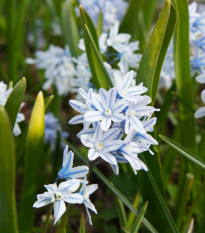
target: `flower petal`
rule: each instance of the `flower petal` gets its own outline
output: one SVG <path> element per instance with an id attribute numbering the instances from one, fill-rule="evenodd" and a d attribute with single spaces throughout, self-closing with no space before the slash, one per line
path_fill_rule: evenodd
<path id="1" fill-rule="evenodd" d="M 55 220 L 54 224 L 57 222 L 64 213 L 66 211 L 66 207 L 64 201 L 62 200 L 56 200 L 54 203 L 54 216 Z"/>
<path id="2" fill-rule="evenodd" d="M 103 151 L 106 152 L 113 152 L 120 148 L 124 143 L 123 141 L 119 140 L 115 140 L 111 141 L 106 141 L 103 145 Z"/>
<path id="3" fill-rule="evenodd" d="M 71 179 L 73 180 L 64 181 L 66 182 L 61 182 L 58 187 L 58 191 L 63 192 L 70 193 L 75 191 L 79 188 L 80 184 L 80 180 L 76 179 Z"/>
<path id="4" fill-rule="evenodd" d="M 75 193 L 73 194 L 64 194 L 63 196 L 63 200 L 68 203 L 75 204 L 79 204 L 83 203 L 83 196 L 81 194 Z"/>
<path id="5" fill-rule="evenodd" d="M 109 117 L 103 117 L 101 122 L 100 127 L 101 127 L 103 131 L 107 131 L 111 125 L 111 118 Z"/>
<path id="6" fill-rule="evenodd" d="M 99 152 L 98 152 L 93 148 L 89 150 L 88 155 L 89 160 L 93 161 L 94 160 L 100 156 Z"/>
<path id="7" fill-rule="evenodd" d="M 100 151 L 99 154 L 101 158 L 109 163 L 114 164 L 112 165 L 117 165 L 117 161 L 115 157 L 110 153 L 102 151 Z"/>
<path id="8" fill-rule="evenodd" d="M 84 115 L 84 119 L 89 122 L 94 122 L 102 120 L 103 114 L 99 111 L 89 111 Z"/>
<path id="9" fill-rule="evenodd" d="M 200 107 L 195 113 L 195 115 L 194 113 L 195 118 L 200 118 L 205 116 L 205 107 Z"/>
<path id="10" fill-rule="evenodd" d="M 72 124 L 77 124 L 84 123 L 85 119 L 84 120 L 84 115 L 78 115 L 76 116 L 75 116 L 67 123 Z"/>
<path id="11" fill-rule="evenodd" d="M 80 138 L 83 145 L 89 148 L 93 148 L 94 147 L 93 138 L 91 135 L 87 134 L 83 134 L 83 136 L 82 134 Z"/>

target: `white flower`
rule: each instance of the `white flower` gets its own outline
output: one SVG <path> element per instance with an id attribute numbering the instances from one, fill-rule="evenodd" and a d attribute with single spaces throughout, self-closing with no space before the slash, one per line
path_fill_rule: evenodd
<path id="1" fill-rule="evenodd" d="M 205 116 L 205 107 L 200 107 L 195 113 L 195 115 L 194 113 L 195 118 L 200 118 Z M 205 91 L 204 89 L 201 93 L 201 98 L 204 104 L 205 104 Z"/>
<path id="2" fill-rule="evenodd" d="M 97 93 L 92 93 L 92 100 L 96 110 L 92 110 L 85 113 L 84 119 L 89 122 L 101 122 L 100 124 L 101 128 L 105 131 L 107 131 L 111 125 L 112 122 L 120 122 L 124 120 L 125 118 L 124 114 L 122 114 L 123 109 L 128 105 L 127 101 L 121 100 L 117 100 L 117 91 L 115 88 L 111 88 L 107 93 L 104 89 L 104 93 L 103 91 L 104 96 L 96 94 Z"/>
<path id="3" fill-rule="evenodd" d="M 119 33 L 118 35 L 119 26 L 119 22 L 116 22 L 114 26 L 110 29 L 109 36 L 107 40 L 107 44 L 108 46 L 112 46 L 114 49 L 118 51 L 118 50 L 122 43 L 123 44 L 127 44 L 131 37 L 129 34 L 125 33 Z"/>
<path id="4" fill-rule="evenodd" d="M 98 189 L 98 185 L 97 184 L 87 185 L 86 184 L 85 180 L 84 182 L 81 189 L 79 193 L 83 196 L 83 204 L 85 205 L 87 214 L 88 216 L 90 225 L 92 225 L 92 222 L 90 214 L 88 210 L 88 209 L 92 210 L 96 215 L 97 213 L 97 211 L 95 207 L 92 203 L 89 198 L 90 195 Z"/>
<path id="5" fill-rule="evenodd" d="M 115 140 L 115 139 L 120 132 L 120 130 L 116 129 L 110 129 L 104 133 L 103 132 L 100 126 L 98 125 L 93 135 L 86 134 L 81 136 L 80 138 L 83 145 L 89 148 L 88 156 L 89 160 L 93 161 L 99 157 L 111 164 L 117 165 L 117 161 L 112 152 L 115 151 L 120 148 L 123 143 L 121 140 Z"/>
<path id="6" fill-rule="evenodd" d="M 81 204 L 83 201 L 83 196 L 77 193 L 72 193 L 74 192 L 78 189 L 80 185 L 80 181 L 76 179 L 75 179 L 70 180 L 65 182 L 61 182 L 58 187 L 57 187 L 56 183 L 47 185 L 44 187 L 48 190 L 42 194 L 37 195 L 38 200 L 34 203 L 33 207 L 38 208 L 47 205 L 51 203 L 54 203 L 54 216 L 55 220 L 54 224 L 57 222 L 64 213 L 66 211 L 66 207 L 65 202 L 73 204 L 77 204 L 75 203 Z"/>
<path id="7" fill-rule="evenodd" d="M 71 151 L 68 152 L 68 146 L 66 146 L 64 150 L 63 156 L 63 160 L 62 169 L 58 172 L 58 176 L 61 180 L 62 179 L 84 178 L 87 174 L 89 170 L 90 169 L 86 166 L 82 166 L 74 167 L 73 166 L 74 153 Z"/>

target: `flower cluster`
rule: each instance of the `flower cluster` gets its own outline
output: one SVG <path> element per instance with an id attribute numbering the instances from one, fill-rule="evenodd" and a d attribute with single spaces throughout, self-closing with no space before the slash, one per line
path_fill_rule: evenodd
<path id="1" fill-rule="evenodd" d="M 2 80 L 0 83 L 0 106 L 3 107 L 4 107 L 9 96 L 13 88 L 7 88 L 7 86 Z M 19 136 L 21 134 L 21 130 L 18 123 L 22 122 L 25 118 L 23 114 L 19 112 L 19 114 L 18 112 L 16 120 L 13 130 L 13 132 L 15 136 Z M 19 110 L 20 111 L 21 109 L 24 105 L 24 103 L 22 103 Z"/>
<path id="2" fill-rule="evenodd" d="M 64 146 L 63 139 L 68 137 L 69 135 L 70 134 L 62 130 L 62 128 L 59 122 L 59 119 L 55 117 L 53 113 L 47 113 L 45 116 L 45 130 L 44 139 L 45 143 L 49 143 L 51 145 L 51 149 L 54 150 L 56 144 L 57 138 L 58 133 L 59 133 L 61 144 L 61 146 Z"/>
<path id="3" fill-rule="evenodd" d="M 91 85 L 90 81 L 91 77 L 91 73 L 85 50 L 84 40 L 80 39 L 79 47 L 83 52 L 80 56 L 76 58 L 72 58 L 69 51 L 67 47 L 64 49 L 51 45 L 47 51 L 36 51 L 36 59 L 29 58 L 25 61 L 29 64 L 35 64 L 38 69 L 45 69 L 45 75 L 46 81 L 43 86 L 43 90 L 47 90 L 53 85 L 55 86 L 59 95 L 64 95 L 69 92 L 74 93 L 78 93 L 78 88 L 80 87 L 86 91 L 88 91 Z M 117 62 L 117 66 L 119 67 L 121 73 L 124 74 L 128 72 L 129 68 L 133 68 L 137 69 L 141 58 L 141 54 L 136 53 L 139 49 L 139 41 L 129 42 L 131 35 L 124 33 L 118 33 L 119 29 L 119 22 L 117 21 L 114 26 L 110 29 L 109 33 L 102 33 L 99 39 L 99 43 L 100 51 L 106 58 L 109 57 L 110 63 L 104 62 L 106 68 L 112 80 L 114 81 L 113 75 L 116 70 L 111 66 Z M 109 53 L 109 48 L 114 49 L 114 53 Z M 77 100 L 82 97 L 77 96 Z"/>
<path id="4" fill-rule="evenodd" d="M 139 159 L 138 154 L 148 150 L 153 153 L 150 149 L 150 145 L 158 145 L 157 141 L 147 132 L 153 131 L 153 127 L 156 122 L 156 118 L 152 118 L 153 112 L 159 110 L 147 105 L 151 103 L 151 98 L 143 94 L 148 90 L 142 84 L 136 85 L 134 77 L 134 71 L 131 71 L 121 76 L 119 72 L 114 72 L 115 86 L 108 91 L 107 91 L 100 87 L 98 94 L 91 89 L 86 93 L 83 89 L 79 89 L 79 93 L 84 99 L 84 103 L 76 100 L 71 100 L 69 102 L 73 109 L 80 113 L 69 121 L 70 124 L 76 124 L 83 123 L 84 127 L 78 135 L 80 138 L 83 145 L 89 148 L 88 157 L 91 161 L 96 159 L 99 157 L 110 164 L 115 174 L 119 173 L 118 163 L 125 163 L 129 162 L 136 174 L 139 169 L 147 170 L 145 164 Z"/>
<path id="5" fill-rule="evenodd" d="M 99 45 L 100 51 L 104 56 L 110 58 L 106 60 L 110 60 L 110 64 L 106 62 L 104 63 L 106 68 L 112 79 L 113 79 L 113 75 L 115 70 L 112 68 L 112 64 L 116 62 L 117 62 L 117 66 L 119 67 L 121 73 L 124 74 L 128 72 L 129 68 L 133 68 L 137 69 L 139 66 L 140 61 L 142 56 L 138 51 L 139 51 L 139 43 L 138 41 L 130 42 L 131 35 L 126 33 L 119 33 L 119 22 L 117 21 L 108 33 L 102 33 L 99 38 Z M 82 40 L 81 38 L 79 46 L 81 50 L 85 51 L 85 47 L 83 38 Z M 109 53 L 109 48 L 113 48 L 115 52 L 111 53 Z"/>
<path id="6" fill-rule="evenodd" d="M 84 204 L 87 212 L 90 224 L 92 225 L 91 217 L 88 209 L 92 210 L 95 213 L 97 213 L 95 206 L 90 202 L 89 195 L 93 193 L 98 188 L 97 184 L 88 185 L 88 181 L 86 180 L 86 176 L 88 173 L 89 169 L 87 166 L 83 166 L 73 167 L 74 152 L 68 150 L 68 146 L 66 146 L 64 150 L 63 156 L 63 160 L 62 169 L 58 173 L 58 179 L 62 179 L 67 181 L 61 182 L 58 186 L 57 183 L 46 185 L 44 187 L 48 190 L 42 194 L 37 195 L 37 200 L 32 207 L 38 208 L 53 203 L 55 223 L 59 220 L 66 210 L 65 202 L 71 204 Z"/>
<path id="7" fill-rule="evenodd" d="M 87 12 L 91 18 L 95 25 L 97 25 L 98 20 L 100 12 L 102 12 L 103 16 L 103 30 L 106 31 L 112 27 L 116 22 L 121 20 L 125 14 L 128 4 L 126 1 L 122 0 L 79 0 L 79 2 Z"/>
<path id="8" fill-rule="evenodd" d="M 42 88 L 47 91 L 53 84 L 56 88 L 59 96 L 60 95 L 64 95 L 68 93 L 68 92 L 72 92 L 73 85 L 72 82 L 74 78 L 75 72 L 75 68 L 72 62 L 72 58 L 69 50 L 67 46 L 65 49 L 55 46 L 51 45 L 47 51 L 38 51 L 35 53 L 36 57 L 36 59 L 27 58 L 26 61 L 29 64 L 35 64 L 38 69 L 45 69 L 45 74 L 46 82 L 44 83 Z"/>

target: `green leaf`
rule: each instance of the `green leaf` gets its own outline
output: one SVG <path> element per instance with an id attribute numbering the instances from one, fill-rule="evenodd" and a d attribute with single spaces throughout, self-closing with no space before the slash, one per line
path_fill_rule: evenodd
<path id="1" fill-rule="evenodd" d="M 135 213 L 138 217 L 139 213 L 137 210 L 129 201 L 112 183 L 95 167 L 96 168 L 93 168 L 94 173 L 103 181 L 106 185 L 121 201 L 134 213 Z M 86 158 L 71 144 L 67 142 L 66 142 L 69 146 L 72 151 L 86 164 L 89 162 L 87 158 Z M 144 224 L 144 225 L 150 232 L 155 233 L 158 231 L 143 217 L 142 223 Z"/>
<path id="2" fill-rule="evenodd" d="M 142 12 L 143 1 L 145 0 L 131 0 L 129 6 L 125 15 L 120 25 L 119 32 L 126 33 L 130 34 L 132 37 L 138 32 L 139 28 L 139 14 L 141 10 Z"/>
<path id="3" fill-rule="evenodd" d="M 160 135 L 158 136 L 169 145 L 175 150 L 178 152 L 186 159 L 194 165 L 195 165 L 200 168 L 204 171 L 205 171 L 205 163 L 201 161 L 201 159 L 199 158 L 191 152 L 185 148 L 174 141 L 164 136 Z"/>
<path id="4" fill-rule="evenodd" d="M 96 56 L 100 65 L 101 68 L 103 72 L 107 82 L 109 85 L 109 87 L 112 87 L 113 85 L 111 80 L 103 63 L 103 61 L 99 52 L 97 49 L 97 48 L 93 40 L 92 35 L 91 35 L 87 26 L 86 24 L 85 27 L 85 28 L 88 36 L 90 40 Z M 102 76 L 99 80 L 100 85 L 104 85 L 104 80 L 102 80 Z"/>
<path id="5" fill-rule="evenodd" d="M 102 11 L 100 11 L 97 24 L 97 31 L 98 39 L 101 34 L 102 34 L 103 30 L 103 15 Z"/>
<path id="6" fill-rule="evenodd" d="M 25 166 L 24 178 L 22 196 L 20 210 L 20 232 L 23 233 L 31 232 L 34 218 L 34 211 L 33 204 L 36 200 L 37 190 L 40 179 L 40 175 L 41 167 L 44 156 L 44 115 L 45 113 L 44 100 L 42 92 L 39 92 L 33 109 L 30 121 L 29 126 L 26 145 Z"/>
<path id="7" fill-rule="evenodd" d="M 9 96 L 6 102 L 5 107 L 4 107 L 7 112 L 9 116 L 12 127 L 13 129 L 16 119 L 17 115 L 19 111 L 21 103 L 22 103 L 26 88 L 26 80 L 24 76 L 17 84 L 16 84 Z"/>
<path id="8" fill-rule="evenodd" d="M 44 102 L 45 108 L 45 112 L 46 112 L 49 106 L 53 100 L 54 99 L 54 95 L 52 95 L 50 96 L 46 98 L 45 98 Z"/>
<path id="9" fill-rule="evenodd" d="M 84 216 L 82 213 L 80 223 L 80 229 L 79 233 L 85 233 L 85 223 Z"/>
<path id="10" fill-rule="evenodd" d="M 117 197 L 115 197 L 115 202 L 117 207 L 117 211 L 118 213 L 120 225 L 120 226 L 122 230 L 126 225 L 127 227 L 127 219 L 125 209 L 123 204 L 121 200 Z"/>
<path id="11" fill-rule="evenodd" d="M 175 61 L 176 83 L 177 95 L 182 101 L 179 102 L 180 117 L 180 121 L 182 140 L 182 145 L 189 149 L 193 152 L 195 151 L 195 133 L 196 135 L 195 128 L 195 121 L 193 112 L 186 106 L 194 106 L 193 105 L 193 99 L 192 80 L 190 72 L 190 60 L 189 45 L 189 19 L 188 4 L 187 0 L 174 0 L 176 7 L 178 15 L 178 20 L 174 40 L 174 51 Z"/>
<path id="12" fill-rule="evenodd" d="M 167 220 L 167 222 L 169 225 L 171 232 L 176 233 L 178 233 L 178 230 L 173 219 L 165 202 L 158 188 L 156 183 L 148 166 L 145 160 L 143 154 L 142 156 L 143 160 L 147 167 L 148 167 L 148 171 L 147 173 L 151 184 L 154 190 L 158 200 L 160 204 L 165 216 Z"/>
<path id="13" fill-rule="evenodd" d="M 136 79 L 137 83 L 143 82 L 144 86 L 148 88 L 147 94 L 151 97 L 153 105 L 155 102 L 157 93 L 160 74 L 165 55 L 172 37 L 176 23 L 176 18 L 177 18 L 175 9 L 170 1 L 171 0 L 166 0 L 165 4 L 162 10 L 155 26 L 150 37 L 142 57 L 138 71 Z"/>
<path id="14" fill-rule="evenodd" d="M 15 153 L 13 136 L 11 127 L 8 116 L 4 110 L 0 107 L 0 150 L 0 187 L 0 233 L 18 233 L 17 218 L 17 214 L 15 196 L 15 162 Z"/>
<path id="15" fill-rule="evenodd" d="M 81 23 L 82 23 L 84 42 L 85 42 L 86 52 L 89 64 L 92 74 L 93 81 L 94 85 L 98 88 L 102 87 L 106 89 L 110 86 L 112 86 L 112 82 L 111 82 L 103 63 L 99 50 L 98 39 L 96 31 L 92 21 L 84 9 L 80 6 Z"/>
<path id="16" fill-rule="evenodd" d="M 130 232 L 131 233 L 137 233 L 140 226 L 142 222 L 142 220 L 145 214 L 147 208 L 148 202 L 146 202 L 142 209 L 141 209 L 137 218 Z"/>
<path id="17" fill-rule="evenodd" d="M 80 52 L 78 47 L 79 39 L 79 34 L 77 25 L 76 20 L 74 15 L 74 11 L 73 6 L 74 0 L 66 0 L 62 5 L 62 11 L 61 15 L 62 19 L 62 27 L 63 33 L 65 37 L 66 42 L 69 46 L 70 50 L 72 56 L 76 57 L 78 56 Z"/>

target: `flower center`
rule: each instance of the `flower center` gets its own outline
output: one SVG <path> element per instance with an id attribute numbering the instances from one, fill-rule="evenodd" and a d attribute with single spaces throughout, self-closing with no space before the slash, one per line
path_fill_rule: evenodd
<path id="1" fill-rule="evenodd" d="M 95 147 L 97 151 L 102 151 L 103 148 L 103 144 L 100 142 L 96 142 Z"/>
<path id="2" fill-rule="evenodd" d="M 122 90 L 122 94 L 126 95 L 128 93 L 128 89 L 127 88 Z"/>
<path id="3" fill-rule="evenodd" d="M 112 111 L 108 108 L 106 109 L 104 114 L 107 116 L 111 116 L 112 115 Z"/>
<path id="4" fill-rule="evenodd" d="M 128 115 L 133 116 L 137 113 L 133 110 L 129 110 Z"/>
<path id="5" fill-rule="evenodd" d="M 58 192 L 57 191 L 54 195 L 54 196 L 51 200 L 51 202 L 55 202 L 55 200 L 62 200 L 63 198 L 62 194 Z"/>

